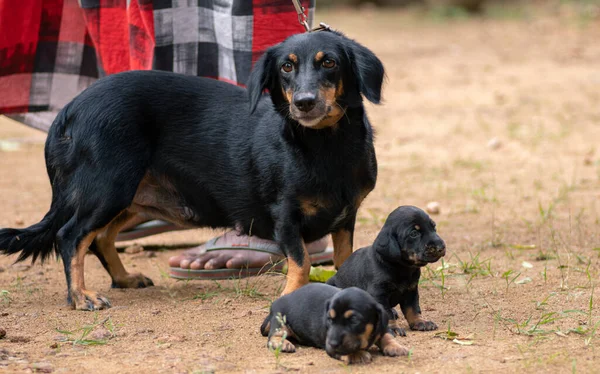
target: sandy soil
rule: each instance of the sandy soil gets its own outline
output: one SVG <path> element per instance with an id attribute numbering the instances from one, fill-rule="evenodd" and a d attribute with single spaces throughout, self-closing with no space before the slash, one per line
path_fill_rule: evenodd
<path id="1" fill-rule="evenodd" d="M 121 255 L 127 267 L 151 277 L 157 286 L 141 290 L 112 290 L 108 276 L 94 256 L 87 257 L 87 285 L 106 294 L 115 307 L 95 313 L 72 311 L 65 303 L 65 283 L 61 264 L 55 260 L 43 265 L 12 264 L 15 258 L 0 257 L 0 326 L 7 334 L 0 342 L 0 372 L 192 372 L 445 372 L 597 372 L 598 347 L 598 282 L 600 246 L 600 157 L 596 149 L 600 141 L 600 23 L 562 14 L 518 19 L 435 20 L 410 13 L 368 11 L 321 13 L 317 16 L 373 49 L 384 60 L 388 75 L 384 105 L 367 108 L 378 134 L 376 143 L 380 171 L 377 187 L 360 208 L 356 239 L 358 246 L 370 245 L 389 212 L 401 204 L 424 206 L 432 200 L 441 203 L 441 214 L 433 216 L 448 247 L 446 258 L 425 270 L 421 286 L 423 314 L 438 323 L 442 331 L 452 331 L 474 343 L 464 346 L 435 336 L 435 332 L 409 332 L 407 338 L 397 338 L 413 351 L 409 358 L 387 358 L 376 355 L 370 366 L 346 367 L 319 350 L 301 347 L 297 353 L 276 357 L 268 351 L 258 328 L 283 279 L 279 276 L 264 276 L 241 281 L 179 282 L 167 277 L 167 258 L 177 252 L 170 250 Z M 49 205 L 50 191 L 43 160 L 44 134 L 5 119 L 0 119 L 0 227 L 22 227 L 39 221 Z M 180 245 L 207 240 L 213 233 L 201 229 L 160 235 L 139 241 L 143 245 Z"/>

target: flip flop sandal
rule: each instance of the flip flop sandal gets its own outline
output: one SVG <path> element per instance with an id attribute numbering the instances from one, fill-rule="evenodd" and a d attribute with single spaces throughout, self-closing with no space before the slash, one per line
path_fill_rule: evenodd
<path id="1" fill-rule="evenodd" d="M 138 225 L 128 230 L 120 232 L 117 236 L 116 242 L 133 240 L 141 238 L 166 232 L 186 230 L 190 228 L 184 228 L 170 223 L 165 221 L 157 220 L 153 220 Z"/>
<path id="2" fill-rule="evenodd" d="M 251 268 L 247 267 L 231 269 L 227 268 L 219 269 L 203 269 L 199 270 L 185 269 L 177 267 L 171 267 L 169 274 L 172 278 L 184 280 L 218 280 L 238 278 L 239 279 L 262 274 L 266 274 L 281 273 L 286 263 L 285 258 L 276 262 L 271 262 L 261 267 Z M 279 257 L 283 256 L 276 244 L 259 243 L 255 246 L 231 245 L 217 246 L 216 242 L 220 237 L 212 239 L 206 243 L 206 252 L 222 250 L 239 250 L 243 248 L 245 250 L 268 253 Z M 311 254 L 309 254 L 312 266 L 328 264 L 333 262 L 333 247 L 327 247 L 324 251 Z"/>

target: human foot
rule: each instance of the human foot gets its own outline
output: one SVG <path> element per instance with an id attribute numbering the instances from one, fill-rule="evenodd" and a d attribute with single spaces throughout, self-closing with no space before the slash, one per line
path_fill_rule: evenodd
<path id="1" fill-rule="evenodd" d="M 198 270 L 210 270 L 227 268 L 230 269 L 237 269 L 246 267 L 251 268 L 258 268 L 270 263 L 274 263 L 284 259 L 278 246 L 275 242 L 252 236 L 239 235 L 238 231 L 232 230 L 200 246 L 192 248 L 180 255 L 169 258 L 169 266 L 185 269 Z M 326 251 L 328 243 L 328 238 L 326 237 L 311 243 L 306 244 L 309 255 Z"/>

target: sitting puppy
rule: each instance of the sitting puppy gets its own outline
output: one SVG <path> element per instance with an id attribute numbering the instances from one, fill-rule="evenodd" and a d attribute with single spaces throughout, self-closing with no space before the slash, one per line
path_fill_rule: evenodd
<path id="1" fill-rule="evenodd" d="M 358 287 L 370 293 L 387 311 L 390 322 L 390 330 L 405 337 L 405 331 L 397 325 L 398 313 L 393 309 L 398 303 L 412 330 L 428 331 L 437 329 L 437 325 L 422 318 L 419 302 L 418 285 L 422 267 L 429 263 L 435 262 L 445 255 L 445 242 L 436 234 L 435 223 L 422 209 L 411 206 L 401 206 L 390 214 L 372 246 L 362 248 L 354 252 L 342 265 L 335 276 L 329 279 L 326 283 L 341 288 Z"/>
<path id="2" fill-rule="evenodd" d="M 268 337 L 268 347 L 276 350 L 279 346 L 283 352 L 295 352 L 295 347 L 287 338 L 293 339 L 301 344 L 324 349 L 330 357 L 342 360 L 349 364 L 356 363 L 367 363 L 371 361 L 371 355 L 367 351 L 373 344 L 377 345 L 382 353 L 387 356 L 408 355 L 408 350 L 395 341 L 388 328 L 388 314 L 367 292 L 355 287 L 351 287 L 343 290 L 324 284 L 315 283 L 304 286 L 297 290 L 276 300 L 272 305 L 270 312 L 261 326 L 261 334 Z"/>

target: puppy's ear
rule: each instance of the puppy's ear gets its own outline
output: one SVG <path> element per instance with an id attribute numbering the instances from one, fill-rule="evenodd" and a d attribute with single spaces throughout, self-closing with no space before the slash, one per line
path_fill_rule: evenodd
<path id="1" fill-rule="evenodd" d="M 383 82 L 385 74 L 383 64 L 375 54 L 367 48 L 354 41 L 350 41 L 349 58 L 351 62 L 353 72 L 359 91 L 363 94 L 366 99 L 375 104 L 379 104 L 381 100 L 381 94 Z"/>
<path id="2" fill-rule="evenodd" d="M 375 251 L 385 258 L 393 258 L 400 255 L 401 250 L 398 242 L 398 238 L 394 234 L 392 230 L 384 225 L 383 229 L 380 232 L 376 238 L 373 247 Z"/>
<path id="3" fill-rule="evenodd" d="M 278 76 L 274 70 L 275 58 L 275 47 L 271 47 L 257 60 L 251 72 L 247 85 L 247 89 L 250 102 L 250 113 L 252 114 L 256 109 L 263 92 L 266 89 L 272 90 L 276 86 L 275 81 L 278 81 Z"/>

